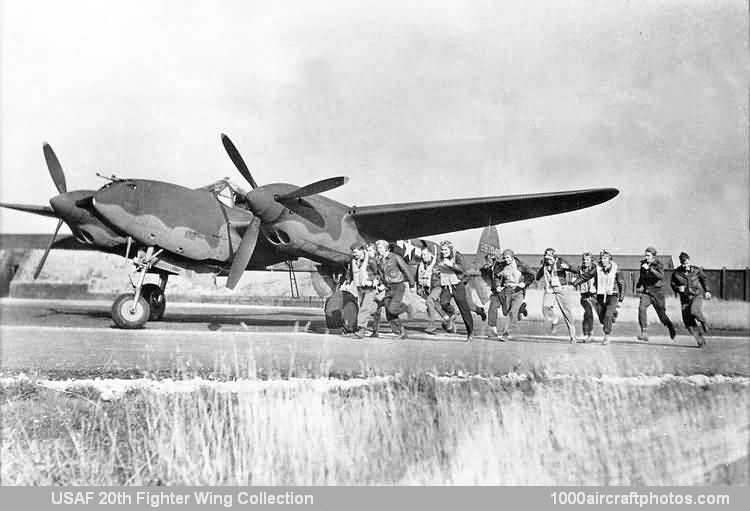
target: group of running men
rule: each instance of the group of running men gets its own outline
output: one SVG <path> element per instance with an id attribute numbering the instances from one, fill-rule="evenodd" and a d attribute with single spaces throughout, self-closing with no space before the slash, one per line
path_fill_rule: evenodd
<path id="1" fill-rule="evenodd" d="M 426 246 L 409 258 L 418 261 L 416 276 L 403 256 L 403 245 L 380 240 L 370 244 L 356 244 L 352 246 L 352 260 L 346 279 L 350 291 L 356 295 L 359 307 L 357 325 L 347 333 L 358 338 L 365 336 L 378 337 L 383 309 L 393 333 L 402 338 L 408 338 L 400 318 L 405 312 L 410 319 L 414 317 L 413 305 L 404 299 L 409 288 L 425 300 L 429 321 L 426 333 L 435 334 L 439 327 L 448 332 L 456 333 L 456 306 L 465 326 L 467 342 L 472 340 L 475 331 L 473 312 L 490 326 L 490 337 L 500 341 L 510 340 L 514 329 L 524 316 L 528 315 L 525 300 L 526 290 L 536 281 L 541 281 L 544 290 L 541 314 L 553 332 L 562 318 L 566 326 L 571 344 L 577 342 L 573 311 L 578 290 L 583 311 L 583 342 L 592 342 L 595 312 L 603 328 L 602 344 L 607 344 L 617 317 L 617 308 L 624 298 L 624 281 L 610 252 L 602 251 L 596 263 L 591 253 L 583 253 L 580 267 L 574 267 L 557 255 L 553 248 L 546 249 L 538 271 L 534 273 L 507 248 L 499 258 L 489 253 L 479 273 L 491 289 L 490 302 L 487 310 L 471 301 L 468 285 L 472 275 L 462 256 L 449 241 L 443 241 L 435 252 Z M 704 346 L 707 323 L 702 310 L 702 300 L 711 298 L 702 269 L 691 264 L 689 255 L 683 251 L 679 256 L 680 266 L 673 271 L 670 287 L 680 298 L 684 324 L 700 346 Z M 663 265 L 657 258 L 657 249 L 648 246 L 645 250 L 636 287 L 640 297 L 638 316 L 640 331 L 637 340 L 648 341 L 647 309 L 652 306 L 673 340 L 676 334 L 674 326 L 667 314 Z M 502 331 L 498 333 L 498 318 L 500 311 L 506 319 Z"/>

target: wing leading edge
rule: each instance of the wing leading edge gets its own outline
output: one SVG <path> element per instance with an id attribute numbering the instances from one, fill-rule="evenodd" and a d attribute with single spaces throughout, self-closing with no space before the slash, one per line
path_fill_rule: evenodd
<path id="1" fill-rule="evenodd" d="M 434 235 L 505 223 L 573 211 L 593 206 L 607 201 L 618 195 L 619 191 L 613 188 L 602 188 L 548 193 L 447 200 L 370 206 L 353 208 L 352 215 L 360 231 L 373 238 L 400 239 Z"/>

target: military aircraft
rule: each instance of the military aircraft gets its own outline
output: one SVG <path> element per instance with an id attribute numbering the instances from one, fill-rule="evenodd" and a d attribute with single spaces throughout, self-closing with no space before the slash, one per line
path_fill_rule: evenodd
<path id="1" fill-rule="evenodd" d="M 131 280 L 133 291 L 120 295 L 112 305 L 112 319 L 119 328 L 141 328 L 149 319 L 158 320 L 163 316 L 166 302 L 164 291 L 168 277 L 187 270 L 228 276 L 226 287 L 234 288 L 244 272 L 304 257 L 317 263 L 320 274 L 329 275 L 342 271 L 349 261 L 352 244 L 378 239 L 405 240 L 572 211 L 607 202 L 619 193 L 617 189 L 605 188 L 521 195 L 485 197 L 364 206 L 344 205 L 321 194 L 345 184 L 348 177 L 332 177 L 301 186 L 285 183 L 258 185 L 237 149 L 228 136 L 221 134 L 221 141 L 232 162 L 251 187 L 248 193 L 225 179 L 198 189 L 153 180 L 112 177 L 98 190 L 68 191 L 62 167 L 52 148 L 45 142 L 43 149 L 49 172 L 59 193 L 49 201 L 51 207 L 1 203 L 2 207 L 58 218 L 58 224 L 36 271 L 38 275 L 64 221 L 78 241 L 94 249 L 133 257 L 137 277 Z M 147 272 L 159 275 L 159 284 L 143 284 Z"/>

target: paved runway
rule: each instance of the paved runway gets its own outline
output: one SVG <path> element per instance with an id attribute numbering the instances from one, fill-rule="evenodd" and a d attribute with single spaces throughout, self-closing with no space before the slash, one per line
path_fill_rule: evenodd
<path id="1" fill-rule="evenodd" d="M 110 303 L 2 299 L 0 303 L 0 331 L 2 346 L 2 374 L 22 372 L 53 378 L 86 377 L 174 376 L 197 375 L 207 377 L 274 376 L 354 376 L 432 371 L 439 374 L 504 374 L 512 370 L 581 375 L 607 375 L 716 374 L 750 376 L 750 338 L 743 336 L 709 337 L 707 348 L 697 349 L 692 338 L 681 334 L 674 342 L 664 335 L 653 336 L 649 344 L 635 341 L 636 324 L 617 323 L 611 345 L 591 344 L 570 345 L 560 331 L 552 336 L 541 322 L 524 322 L 515 341 L 501 343 L 480 338 L 470 344 L 463 343 L 463 336 L 424 334 L 425 320 L 408 322 L 411 339 L 403 341 L 386 334 L 380 339 L 356 340 L 325 332 L 323 313 L 318 309 L 195 304 L 169 304 L 164 321 L 148 323 L 146 330 L 126 331 L 115 329 L 109 315 Z"/>

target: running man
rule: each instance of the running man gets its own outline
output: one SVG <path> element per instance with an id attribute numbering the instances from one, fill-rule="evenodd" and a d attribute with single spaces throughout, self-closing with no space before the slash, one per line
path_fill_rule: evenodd
<path id="1" fill-rule="evenodd" d="M 570 265 L 563 258 L 558 258 L 553 248 L 547 248 L 544 253 L 544 257 L 536 276 L 536 280 L 544 280 L 544 291 L 542 309 L 543 318 L 551 323 L 551 331 L 554 332 L 556 326 L 559 322 L 561 315 L 565 322 L 568 331 L 570 343 L 574 345 L 577 341 L 574 319 L 572 312 L 572 304 L 573 300 L 572 289 L 568 282 L 567 272 L 573 271 Z"/>
<path id="2" fill-rule="evenodd" d="M 589 269 L 582 273 L 573 285 L 580 285 L 592 280 L 596 298 L 595 306 L 599 320 L 603 327 L 603 334 L 602 344 L 607 345 L 611 334 L 618 305 L 624 300 L 624 280 L 618 270 L 617 264 L 612 261 L 612 255 L 605 250 L 600 253 L 600 261 L 594 266 L 593 270 Z"/>
<path id="3" fill-rule="evenodd" d="M 592 256 L 590 252 L 587 252 L 582 255 L 582 263 L 578 268 L 577 272 L 579 277 L 574 284 L 578 289 L 580 293 L 580 303 L 583 309 L 583 317 L 582 328 L 584 337 L 583 342 L 591 342 L 593 330 L 594 312 L 596 305 L 596 289 L 594 279 L 585 280 L 580 280 L 582 276 L 595 272 L 595 267 Z"/>
<path id="4" fill-rule="evenodd" d="M 451 242 L 445 241 L 441 243 L 441 257 L 438 263 L 442 288 L 440 304 L 447 315 L 451 318 L 447 326 L 449 330 L 453 322 L 452 316 L 456 312 L 450 303 L 453 298 L 457 305 L 465 325 L 467 333 L 466 342 L 471 342 L 473 338 L 474 325 L 472 311 L 477 313 L 484 321 L 487 317 L 483 308 L 476 306 L 470 305 L 466 285 L 470 277 L 464 264 L 462 255 L 455 250 Z"/>
<path id="5" fill-rule="evenodd" d="M 676 333 L 672 322 L 666 312 L 666 301 L 663 289 L 664 268 L 661 262 L 656 258 L 657 252 L 656 248 L 650 246 L 645 249 L 644 258 L 641 262 L 639 279 L 636 285 L 636 289 L 640 294 L 638 317 L 641 332 L 636 339 L 649 342 L 647 330 L 648 326 L 647 311 L 648 307 L 653 305 L 659 319 L 667 328 L 671 339 L 675 338 Z"/>
<path id="6" fill-rule="evenodd" d="M 520 311 L 525 299 L 525 289 L 534 282 L 534 275 L 514 254 L 513 250 L 507 249 L 503 251 L 501 260 L 494 263 L 491 268 L 491 287 L 492 291 L 488 314 L 488 323 L 495 338 L 499 341 L 511 340 L 511 331 L 520 320 L 521 316 Z M 499 307 L 507 318 L 502 334 L 498 337 L 497 323 Z"/>
<path id="7" fill-rule="evenodd" d="M 708 333 L 707 322 L 702 310 L 703 299 L 710 300 L 712 295 L 708 290 L 704 273 L 701 267 L 692 265 L 689 256 L 685 251 L 679 254 L 680 266 L 672 273 L 671 286 L 680 298 L 683 322 L 688 330 L 695 338 L 699 347 L 704 347 L 706 343 L 704 336 Z"/>
<path id="8" fill-rule="evenodd" d="M 415 286 L 414 278 L 408 265 L 401 256 L 391 251 L 391 245 L 386 240 L 377 240 L 376 245 L 379 256 L 379 271 L 380 279 L 386 288 L 383 303 L 386 310 L 386 318 L 389 322 L 393 333 L 403 339 L 407 339 L 407 334 L 399 318 L 399 314 L 408 311 L 408 306 L 402 301 L 407 288 L 407 281 L 410 288 Z"/>

